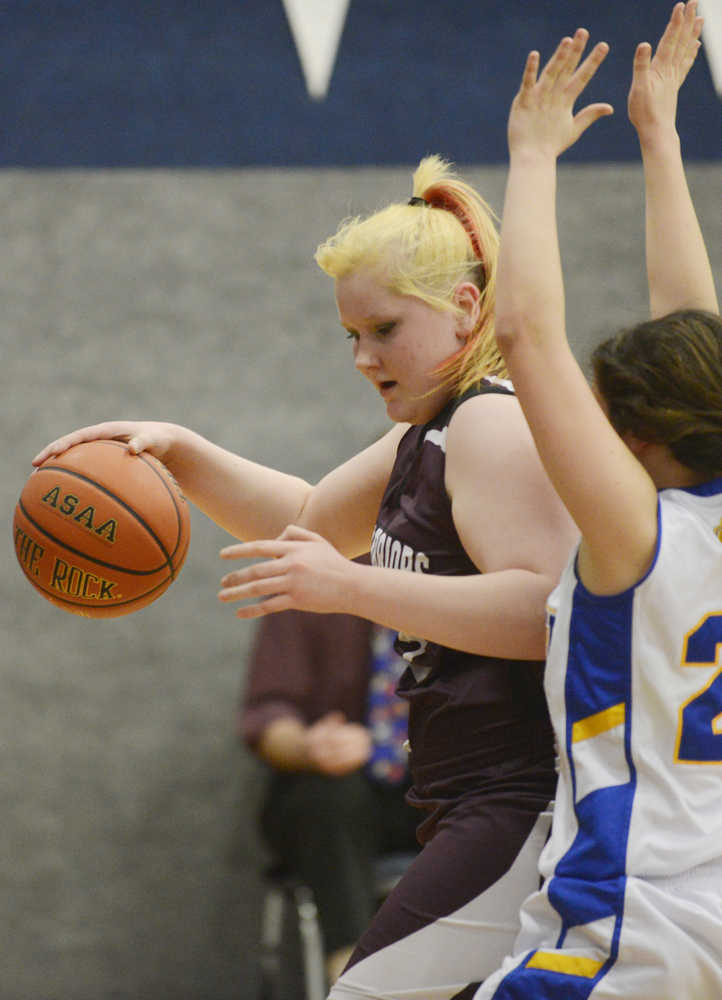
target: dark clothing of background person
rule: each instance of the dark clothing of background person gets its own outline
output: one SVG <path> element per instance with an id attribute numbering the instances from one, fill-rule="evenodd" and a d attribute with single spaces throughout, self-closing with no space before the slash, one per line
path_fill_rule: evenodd
<path id="1" fill-rule="evenodd" d="M 392 850 L 415 850 L 419 813 L 403 799 L 409 783 L 385 784 L 371 779 L 362 768 L 338 777 L 313 771 L 271 771 L 260 820 L 261 831 L 268 846 L 312 888 L 317 904 L 327 954 L 354 943 L 369 924 L 378 904 L 372 889 L 371 865 L 379 854 Z M 365 723 L 371 661 L 370 652 L 374 626 L 369 621 L 343 614 L 329 615 L 287 611 L 261 620 L 252 651 L 239 720 L 240 737 L 256 754 L 263 731 L 275 720 L 291 716 L 308 725 L 332 711 L 342 711 L 350 722 Z"/>

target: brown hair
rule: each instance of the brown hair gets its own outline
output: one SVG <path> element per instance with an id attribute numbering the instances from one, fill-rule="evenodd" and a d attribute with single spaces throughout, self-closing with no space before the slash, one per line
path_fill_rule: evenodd
<path id="1" fill-rule="evenodd" d="M 718 315 L 698 310 L 684 310 L 642 323 L 617 335 L 598 346 L 592 354 L 592 370 L 597 390 L 607 404 L 610 421 L 619 434 L 629 431 L 641 440 L 667 445 L 676 460 L 708 480 L 722 474 L 722 321 Z"/>

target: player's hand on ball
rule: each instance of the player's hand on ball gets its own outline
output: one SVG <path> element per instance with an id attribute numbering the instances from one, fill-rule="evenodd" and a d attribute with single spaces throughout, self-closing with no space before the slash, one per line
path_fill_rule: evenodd
<path id="1" fill-rule="evenodd" d="M 127 443 L 130 452 L 136 454 L 147 451 L 162 461 L 174 443 L 179 428 L 170 423 L 125 421 L 108 421 L 79 429 L 62 436 L 45 446 L 32 461 L 33 466 L 39 466 L 49 457 L 61 454 L 71 447 L 80 443 L 95 440 L 117 440 Z"/>
<path id="2" fill-rule="evenodd" d="M 236 613 L 239 618 L 254 618 L 290 608 L 321 613 L 325 612 L 338 613 L 352 610 L 345 604 L 348 578 L 360 567 L 344 557 L 320 535 L 292 524 L 277 539 L 235 544 L 221 550 L 222 559 L 259 559 L 264 560 L 241 569 L 234 570 L 223 577 L 219 600 L 228 603 L 255 601 L 238 609 Z"/>

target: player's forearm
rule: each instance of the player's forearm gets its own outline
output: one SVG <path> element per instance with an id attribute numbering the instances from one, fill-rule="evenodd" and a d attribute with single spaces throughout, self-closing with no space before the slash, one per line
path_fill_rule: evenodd
<path id="1" fill-rule="evenodd" d="M 658 317 L 683 308 L 697 308 L 717 312 L 718 305 L 710 262 L 685 175 L 679 139 L 676 130 L 658 130 L 640 136 L 645 181 L 646 250 L 651 316 Z"/>
<path id="2" fill-rule="evenodd" d="M 164 461 L 176 478 L 188 499 L 219 525 L 237 538 L 248 539 L 275 537 L 289 524 L 297 519 L 312 488 L 302 479 L 242 458 L 212 443 L 194 432 L 178 427 L 173 445 L 164 457 Z"/>
<path id="3" fill-rule="evenodd" d="M 496 333 L 503 351 L 509 351 L 523 334 L 538 343 L 563 331 L 564 315 L 564 291 L 556 221 L 556 157 L 531 151 L 512 155 L 507 183 L 502 222 L 496 298 Z"/>
<path id="4" fill-rule="evenodd" d="M 527 570 L 511 569 L 476 575 L 449 577 L 378 567 L 354 565 L 344 597 L 349 609 L 353 608 L 356 614 L 413 636 L 472 653 L 509 658 L 532 659 L 543 658 L 545 651 L 545 617 L 546 601 L 557 580 Z"/>

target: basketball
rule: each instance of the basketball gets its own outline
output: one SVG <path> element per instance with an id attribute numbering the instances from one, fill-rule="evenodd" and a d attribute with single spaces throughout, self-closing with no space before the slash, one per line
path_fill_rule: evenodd
<path id="1" fill-rule="evenodd" d="M 146 606 L 162 595 L 178 575 L 185 559 L 190 539 L 190 518 L 187 504 L 175 480 L 163 464 L 148 453 L 132 455 L 123 443 L 109 439 L 78 444 L 60 455 L 50 457 L 30 475 L 16 504 L 13 529 L 16 555 L 22 571 L 34 588 L 53 604 L 71 613 L 93 618 L 120 617 Z"/>

